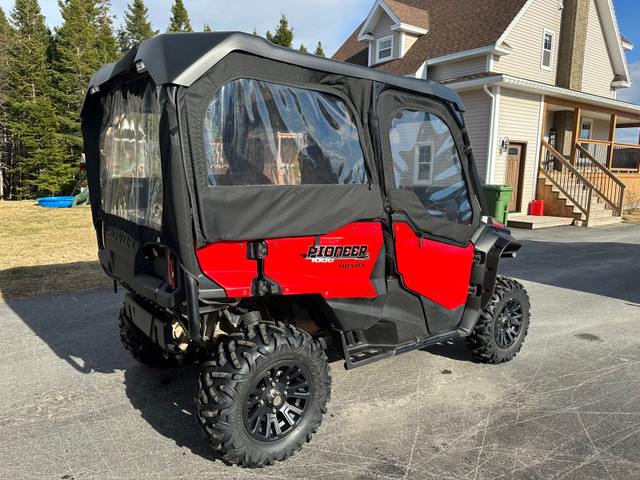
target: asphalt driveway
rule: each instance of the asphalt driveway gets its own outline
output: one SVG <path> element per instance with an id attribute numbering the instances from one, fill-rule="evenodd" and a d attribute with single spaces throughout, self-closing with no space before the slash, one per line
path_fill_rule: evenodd
<path id="1" fill-rule="evenodd" d="M 314 440 L 288 461 L 257 471 L 228 466 L 217 458 L 200 435 L 192 411 L 197 366 L 160 371 L 135 363 L 120 344 L 116 318 L 123 295 L 110 292 L 85 293 L 11 302 L 0 306 L 0 478 L 90 479 L 223 478 L 315 479 L 424 478 L 507 478 L 632 479 L 640 476 L 640 225 L 598 229 L 567 227 L 535 231 L 513 230 L 526 243 L 516 259 L 504 261 L 502 272 L 522 280 L 532 300 L 532 321 L 528 337 L 520 354 L 508 365 L 490 366 L 474 363 L 461 340 L 402 355 L 346 372 L 339 361 L 332 364 L 333 392 L 328 414 Z"/>

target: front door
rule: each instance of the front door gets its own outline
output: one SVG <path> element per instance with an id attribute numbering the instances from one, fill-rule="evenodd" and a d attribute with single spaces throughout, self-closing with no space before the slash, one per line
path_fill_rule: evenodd
<path id="1" fill-rule="evenodd" d="M 522 180 L 524 168 L 524 153 L 525 149 L 523 144 L 517 143 L 509 143 L 506 167 L 505 184 L 514 188 L 511 197 L 509 208 L 510 212 L 518 210 L 520 202 L 522 186 Z"/>

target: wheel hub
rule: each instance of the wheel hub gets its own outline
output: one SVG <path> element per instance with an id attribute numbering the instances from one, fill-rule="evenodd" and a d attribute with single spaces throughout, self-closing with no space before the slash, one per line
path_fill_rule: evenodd
<path id="1" fill-rule="evenodd" d="M 518 300 L 511 298 L 503 307 L 495 324 L 494 336 L 497 346 L 504 349 L 508 348 L 515 343 L 520 334 L 522 325 L 522 305 Z"/>
<path id="2" fill-rule="evenodd" d="M 276 441 L 287 435 L 294 430 L 306 413 L 311 391 L 310 376 L 304 367 L 296 362 L 280 362 L 257 376 L 249 389 L 243 408 L 243 419 L 246 430 L 252 437 L 260 441 Z"/>

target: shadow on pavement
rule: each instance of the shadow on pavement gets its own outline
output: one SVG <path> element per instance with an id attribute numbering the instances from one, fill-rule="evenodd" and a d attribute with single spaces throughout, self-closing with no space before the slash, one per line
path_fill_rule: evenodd
<path id="1" fill-rule="evenodd" d="M 124 351 L 119 340 L 117 317 L 121 302 L 121 296 L 108 291 L 100 292 L 86 292 L 61 296 L 25 299 L 6 302 L 7 306 L 60 358 L 66 361 L 78 371 L 87 374 L 95 372 L 102 373 L 111 373 L 122 368 Z"/>
<path id="2" fill-rule="evenodd" d="M 521 279 L 547 285 L 625 300 L 636 304 L 640 303 L 640 244 L 597 242 L 549 242 L 534 240 L 523 241 L 523 246 L 516 259 L 502 259 L 500 266 L 500 273 Z"/>

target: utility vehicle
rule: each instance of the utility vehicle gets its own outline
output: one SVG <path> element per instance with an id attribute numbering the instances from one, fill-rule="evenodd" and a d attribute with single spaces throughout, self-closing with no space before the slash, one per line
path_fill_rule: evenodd
<path id="1" fill-rule="evenodd" d="M 92 209 L 100 261 L 106 274 L 127 290 L 119 319 L 122 342 L 138 361 L 159 366 L 188 362 L 201 363 L 195 413 L 203 434 L 225 459 L 252 468 L 287 458 L 309 440 L 320 424 L 330 396 L 331 379 L 325 350 L 332 349 L 350 369 L 462 335 L 478 361 L 494 364 L 512 359 L 521 348 L 529 323 L 529 299 L 520 283 L 497 275 L 500 258 L 513 256 L 521 246 L 504 226 L 488 216 L 464 121 L 462 103 L 455 92 L 436 83 L 397 76 L 275 46 L 256 36 L 224 32 L 159 35 L 134 47 L 118 61 L 101 69 L 91 80 L 81 112 Z"/>

